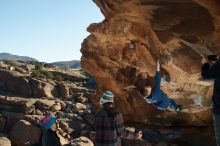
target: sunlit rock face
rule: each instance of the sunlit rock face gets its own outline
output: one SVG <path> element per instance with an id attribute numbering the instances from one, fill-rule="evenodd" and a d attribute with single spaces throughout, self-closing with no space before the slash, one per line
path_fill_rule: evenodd
<path id="1" fill-rule="evenodd" d="M 93 0 L 101 10 L 106 19 L 103 22 L 89 25 L 88 31 L 92 34 L 86 38 L 82 44 L 81 53 L 82 51 L 81 65 L 87 72 L 94 76 L 98 83 L 98 87 L 96 97 L 93 101 L 95 106 L 99 107 L 98 101 L 103 91 L 110 90 L 116 95 L 116 107 L 123 112 L 126 120 L 148 124 L 167 125 L 208 125 L 211 121 L 211 113 L 210 106 L 212 91 L 212 82 L 202 81 L 200 75 L 200 69 L 202 56 L 210 54 L 220 54 L 220 3 L 215 0 L 153 0 Z M 144 86 L 143 84 L 145 80 L 149 80 L 150 84 L 154 84 L 154 78 L 156 67 L 156 61 L 159 57 L 162 64 L 161 68 L 162 72 L 163 80 L 161 87 L 164 92 L 186 108 L 182 113 L 177 115 L 173 113 L 159 111 L 144 101 L 141 95 Z M 123 88 L 130 85 L 134 85 L 138 88 L 129 91 L 125 92 Z M 196 107 L 191 105 L 201 103 L 205 107 Z"/>

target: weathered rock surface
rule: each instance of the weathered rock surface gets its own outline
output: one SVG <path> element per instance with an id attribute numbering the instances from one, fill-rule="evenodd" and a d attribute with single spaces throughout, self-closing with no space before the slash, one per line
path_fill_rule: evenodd
<path id="1" fill-rule="evenodd" d="M 6 135 L 0 133 L 0 146 L 11 146 L 11 142 L 6 136 Z"/>
<path id="2" fill-rule="evenodd" d="M 60 93 L 61 97 L 68 97 L 69 95 L 69 89 L 67 85 L 66 87 L 66 85 L 62 83 L 58 85 L 58 86 Z"/>
<path id="3" fill-rule="evenodd" d="M 56 97 L 58 98 L 59 97 L 58 88 L 57 90 L 56 85 L 50 83 L 35 79 L 31 79 L 30 82 L 30 84 L 32 88 L 31 87 L 32 91 L 32 96 L 35 97 L 47 97 L 51 98 Z"/>
<path id="4" fill-rule="evenodd" d="M 13 71 L 9 71 L 3 70 L 1 68 L 0 73 L 0 81 L 2 85 L 0 86 L 2 86 L 1 90 L 8 90 L 16 93 L 19 94 L 26 96 L 30 96 L 31 94 L 31 85 L 30 87 L 29 82 L 27 78 L 22 74 L 18 72 Z"/>
<path id="5" fill-rule="evenodd" d="M 84 40 L 81 50 L 82 54 L 81 62 L 81 66 L 97 80 L 99 86 L 96 93 L 96 97 L 93 101 L 96 108 L 99 107 L 98 102 L 100 96 L 104 90 L 112 90 L 116 95 L 116 106 L 125 114 L 125 119 L 142 123 L 146 123 L 146 118 L 154 123 L 157 114 L 163 118 L 166 114 L 153 108 L 145 102 L 137 92 L 143 92 L 143 80 L 148 80 L 152 85 L 156 67 L 156 60 L 160 58 L 162 65 L 162 75 L 166 82 L 162 82 L 162 88 L 167 94 L 185 107 L 191 104 L 195 104 L 194 99 L 200 95 L 203 105 L 210 106 L 212 86 L 212 83 L 200 81 L 200 68 L 202 55 L 215 54 L 220 54 L 220 36 L 219 32 L 220 26 L 220 3 L 216 1 L 200 0 L 177 0 L 173 1 L 167 0 L 110 0 L 106 1 L 102 0 L 93 0 L 101 10 L 105 17 L 104 21 L 100 23 L 92 24 L 88 27 L 88 31 L 92 34 Z M 171 116 L 167 125 L 175 124 L 184 125 L 203 125 L 201 120 L 196 118 L 194 122 L 188 122 L 193 120 L 193 113 L 184 113 L 184 119 L 179 122 L 180 115 Z M 205 114 L 211 112 L 205 108 L 196 113 L 201 117 L 206 118 L 203 122 L 209 124 L 211 120 L 211 114 Z M 123 88 L 129 85 L 134 85 L 137 87 L 136 91 L 124 92 Z"/>
<path id="6" fill-rule="evenodd" d="M 78 137 L 80 138 L 75 139 L 71 142 L 71 146 L 94 146 L 93 142 L 88 138 L 83 136 L 82 137 Z"/>
<path id="7" fill-rule="evenodd" d="M 89 83 L 87 88 L 83 88 L 86 87 L 88 82 L 94 81 L 90 76 L 84 75 L 82 70 L 68 70 L 65 72 L 61 69 L 54 71 L 53 69 L 47 68 L 43 70 L 34 70 L 32 64 L 16 62 L 8 61 L 15 66 L 7 65 L 2 61 L 0 61 L 0 92 L 7 92 L 16 95 L 27 97 L 42 98 L 40 97 L 53 98 L 66 98 L 71 100 L 73 97 L 73 95 L 86 93 L 87 94 L 94 92 L 94 88 L 93 90 Z M 31 73 L 35 72 L 40 75 L 38 77 L 34 78 L 32 74 Z M 29 73 L 24 72 L 20 71 L 25 69 L 23 68 L 31 68 L 27 70 Z M 58 81 L 58 77 L 60 77 L 62 81 Z M 45 73 L 47 76 L 46 78 Z M 18 68 L 16 69 L 13 68 Z"/>
<path id="8" fill-rule="evenodd" d="M 5 118 L 6 119 L 6 123 L 5 128 L 8 132 L 14 125 L 15 123 L 16 125 L 17 121 L 18 121 L 22 119 L 23 119 L 24 115 L 24 113 L 14 112 L 9 112 L 3 111 L 2 114 Z"/>
<path id="9" fill-rule="evenodd" d="M 10 138 L 13 144 L 13 145 L 18 146 L 30 146 L 39 142 L 41 134 L 41 129 L 24 120 L 20 120 L 14 125 L 10 132 Z"/>

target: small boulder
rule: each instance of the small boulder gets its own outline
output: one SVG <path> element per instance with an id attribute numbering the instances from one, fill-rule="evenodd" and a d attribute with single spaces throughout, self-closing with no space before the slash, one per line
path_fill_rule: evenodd
<path id="1" fill-rule="evenodd" d="M 13 145 L 18 146 L 30 146 L 39 142 L 41 134 L 41 129 L 33 125 L 27 121 L 23 120 L 20 120 L 14 125 L 9 134 L 11 140 L 13 144 Z"/>
<path id="2" fill-rule="evenodd" d="M 80 103 L 76 103 L 75 106 L 75 108 L 77 111 L 82 110 L 86 110 L 87 108 L 88 107 L 84 104 Z"/>
<path id="3" fill-rule="evenodd" d="M 71 141 L 71 146 L 94 146 L 93 142 L 88 138 L 83 136 L 81 137 L 80 137 Z"/>
<path id="4" fill-rule="evenodd" d="M 61 97 L 69 97 L 70 93 L 69 95 L 69 90 L 68 86 L 67 86 L 63 83 L 59 84 L 59 85 L 58 89 L 59 87 L 59 92 Z"/>
<path id="5" fill-rule="evenodd" d="M 41 100 L 36 101 L 36 103 L 35 103 L 37 108 L 42 109 L 48 109 L 54 105 L 55 101 L 51 100 L 43 99 L 39 99 Z"/>
<path id="6" fill-rule="evenodd" d="M 55 104 L 51 106 L 53 107 L 50 107 L 50 110 L 55 111 L 60 111 L 62 109 L 61 105 L 59 101 L 55 101 Z"/>
<path id="7" fill-rule="evenodd" d="M 11 146 L 11 142 L 6 136 L 6 135 L 0 133 L 0 146 Z"/>
<path id="8" fill-rule="evenodd" d="M 88 98 L 81 96 L 80 96 L 76 98 L 77 102 L 84 103 L 88 102 Z"/>

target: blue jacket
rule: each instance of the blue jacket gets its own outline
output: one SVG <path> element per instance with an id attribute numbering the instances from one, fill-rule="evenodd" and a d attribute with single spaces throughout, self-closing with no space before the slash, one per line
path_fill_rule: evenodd
<path id="1" fill-rule="evenodd" d="M 202 65 L 202 77 L 206 79 L 214 79 L 214 89 L 212 98 L 213 106 L 213 110 L 214 114 L 220 114 L 220 61 L 219 61 L 217 62 L 216 62 L 211 68 L 209 63 L 204 63 L 206 64 Z"/>
<path id="2" fill-rule="evenodd" d="M 145 97 L 146 99 L 147 100 L 151 102 L 154 106 L 158 108 L 165 109 L 169 106 L 170 100 L 166 94 L 162 91 L 161 91 L 160 87 L 161 81 L 161 75 L 160 71 L 158 71 L 156 72 L 155 81 L 156 79 L 155 85 L 152 89 L 151 95 L 147 97 Z"/>

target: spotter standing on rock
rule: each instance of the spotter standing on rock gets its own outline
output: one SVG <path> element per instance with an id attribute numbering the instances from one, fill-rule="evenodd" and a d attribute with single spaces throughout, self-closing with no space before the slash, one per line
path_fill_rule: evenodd
<path id="1" fill-rule="evenodd" d="M 210 55 L 209 54 L 208 59 L 204 57 L 202 60 L 202 77 L 206 79 L 214 79 L 214 89 L 212 99 L 213 110 L 214 116 L 213 115 L 214 122 L 215 134 L 217 146 L 220 146 L 220 57 L 216 55 Z"/>
<path id="2" fill-rule="evenodd" d="M 114 105 L 114 96 L 112 92 L 111 91 L 108 91 L 104 92 L 100 100 L 100 104 L 102 107 L 102 109 L 96 114 L 95 121 L 95 146 L 121 146 L 121 138 L 119 137 L 125 137 L 131 139 L 141 139 L 142 135 L 142 132 L 140 131 L 136 132 L 138 133 L 131 132 L 125 129 L 124 124 L 122 113 L 119 112 L 115 110 Z"/>

